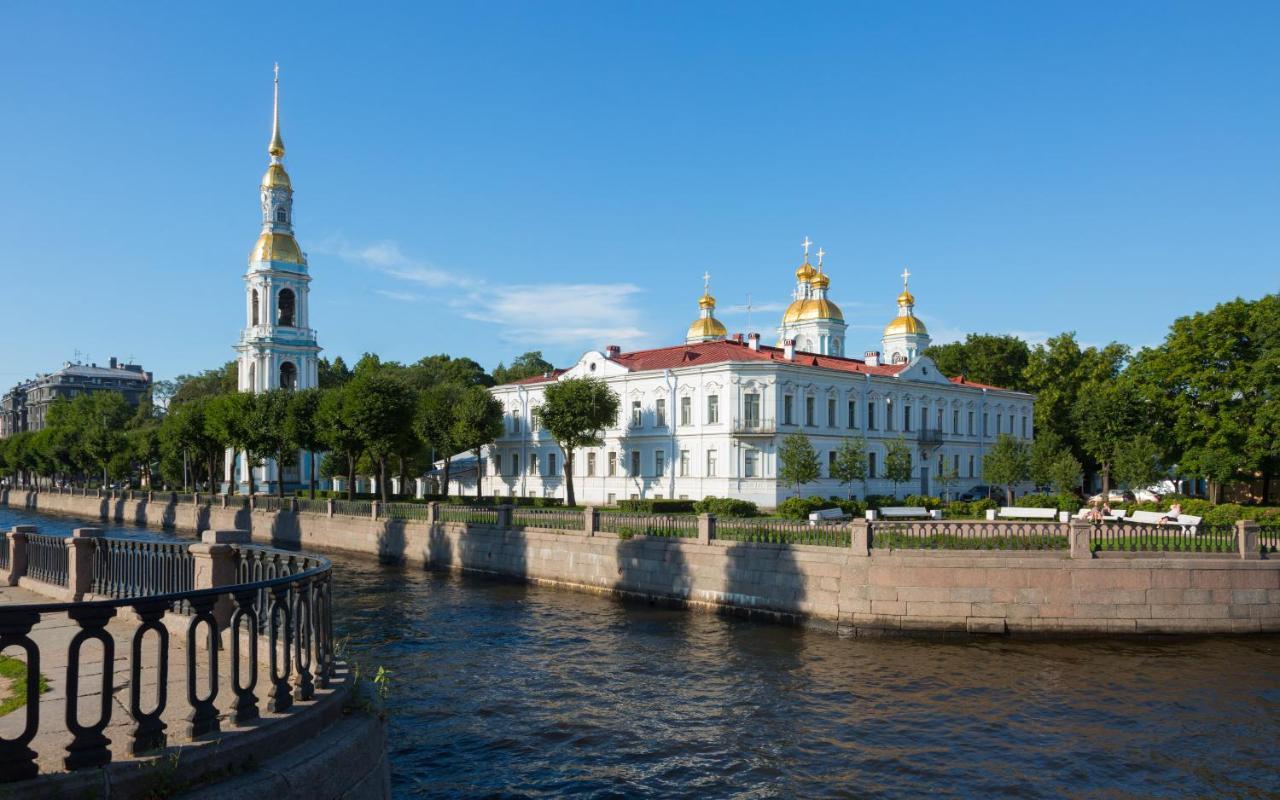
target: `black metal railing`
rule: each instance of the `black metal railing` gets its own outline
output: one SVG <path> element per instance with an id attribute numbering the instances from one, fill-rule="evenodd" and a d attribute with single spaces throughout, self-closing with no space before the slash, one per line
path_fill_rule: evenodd
<path id="1" fill-rule="evenodd" d="M 850 547 L 850 533 L 848 525 L 842 522 L 824 522 L 813 524 L 803 521 L 778 519 L 718 517 L 714 529 L 714 537 L 720 540 L 755 543 L 796 544 L 841 547 Z"/>
<path id="2" fill-rule="evenodd" d="M 176 593 L 194 589 L 195 560 L 185 543 L 101 537 L 94 539 L 92 594 L 113 598 L 131 598 L 153 593 Z M 189 605 L 184 603 L 174 610 L 185 614 L 190 613 Z"/>
<path id="3" fill-rule="evenodd" d="M 106 766 L 112 759 L 111 741 L 106 734 L 115 706 L 117 670 L 82 663 L 83 644 L 93 639 L 101 645 L 102 663 L 114 663 L 117 631 L 106 628 L 115 618 L 134 626 L 129 638 L 127 712 L 132 722 L 129 751 L 136 756 L 153 753 L 168 745 L 167 729 L 175 717 L 167 689 L 171 661 L 170 634 L 164 618 L 176 605 L 189 604 L 192 613 L 183 621 L 185 652 L 180 654 L 186 677 L 186 735 L 193 738 L 220 732 L 224 714 L 240 726 L 260 717 L 257 687 L 261 679 L 267 683 L 267 707 L 274 712 L 286 712 L 296 700 L 309 700 L 334 677 L 335 661 L 332 627 L 332 567 L 326 559 L 242 545 L 237 549 L 239 562 L 249 576 L 272 575 L 209 589 L 163 591 L 145 567 L 133 573 L 135 567 L 158 561 L 128 549 L 105 548 L 107 564 L 121 564 L 128 574 L 119 585 L 136 596 L 83 602 L 0 606 L 0 650 L 27 663 L 25 683 L 28 698 L 21 732 L 14 738 L 0 740 L 0 783 L 35 778 L 39 773 L 38 754 L 31 746 L 38 732 L 65 748 L 64 766 L 70 771 Z M 66 678 L 64 698 L 40 702 L 40 664 L 60 660 L 52 654 L 43 654 L 32 632 L 43 620 L 69 618 L 80 630 L 65 644 Z M 81 719 L 82 694 L 100 700 L 97 720 L 89 725 Z M 65 733 L 41 721 L 41 716 L 61 704 L 65 709 Z M 219 669 L 229 669 L 232 698 L 224 704 L 220 699 Z M 153 637 L 156 654 L 145 657 L 146 680 L 157 680 L 155 693 L 144 692 L 144 644 Z M 229 629 L 229 657 L 220 657 L 222 628 Z M 258 658 L 260 641 L 269 650 L 264 664 Z M 63 540 L 28 534 L 29 553 L 36 539 Z M 80 684 L 90 674 L 95 693 Z M 151 709 L 143 710 L 144 694 Z"/>
<path id="4" fill-rule="evenodd" d="M 613 513 L 602 513 L 599 517 L 599 530 L 623 536 L 650 536 L 684 538 L 693 538 L 697 536 L 697 518 L 693 516 L 679 515 Z M 583 525 L 580 518 L 579 529 Z"/>
<path id="5" fill-rule="evenodd" d="M 1239 548 L 1236 527 L 1229 525 L 1209 525 L 1189 526 L 1157 525 L 1134 523 L 1120 521 L 1100 524 L 1093 528 L 1090 535 L 1091 544 L 1095 551 L 1146 552 L 1184 552 L 1229 553 Z"/>
<path id="6" fill-rule="evenodd" d="M 42 582 L 65 587 L 68 582 L 68 551 L 64 537 L 28 533 L 27 538 L 27 575 Z"/>
<path id="7" fill-rule="evenodd" d="M 917 522 L 874 522 L 870 530 L 870 544 L 871 548 L 886 549 L 1011 550 L 1059 550 L 1068 548 L 1067 525 L 1055 522 L 959 521 L 934 520 Z"/>

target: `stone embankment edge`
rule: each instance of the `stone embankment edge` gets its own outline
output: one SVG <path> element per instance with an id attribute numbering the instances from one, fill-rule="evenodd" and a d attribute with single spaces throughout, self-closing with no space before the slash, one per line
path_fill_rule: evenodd
<path id="1" fill-rule="evenodd" d="M 1280 560 L 1243 560 L 1232 557 L 1177 556 L 1071 559 L 1058 552 L 879 551 L 859 557 L 850 549 L 640 537 L 624 540 L 602 531 L 590 537 L 575 531 L 515 530 L 447 523 L 437 525 L 317 514 L 210 508 L 198 513 L 191 505 L 168 505 L 152 510 L 143 502 L 46 494 L 26 498 L 28 506 L 41 511 L 190 531 L 207 528 L 248 528 L 256 539 L 280 545 L 363 554 L 440 569 L 488 575 L 574 590 L 838 631 L 845 635 L 1014 633 L 1019 635 L 1072 636 L 1132 634 L 1245 634 L 1280 632 Z"/>

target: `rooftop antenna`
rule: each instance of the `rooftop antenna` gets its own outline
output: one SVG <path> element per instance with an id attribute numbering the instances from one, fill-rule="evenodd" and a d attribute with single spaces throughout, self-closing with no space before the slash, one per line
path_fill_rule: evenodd
<path id="1" fill-rule="evenodd" d="M 753 331 L 752 324 L 752 312 L 753 308 L 751 294 L 747 293 L 747 300 L 746 307 L 748 326 L 747 324 L 748 332 Z"/>

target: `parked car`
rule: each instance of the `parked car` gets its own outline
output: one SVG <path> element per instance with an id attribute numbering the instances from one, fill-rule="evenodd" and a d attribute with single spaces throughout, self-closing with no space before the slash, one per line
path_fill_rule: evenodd
<path id="1" fill-rule="evenodd" d="M 989 485 L 976 485 L 967 491 L 959 495 L 959 500 L 967 502 L 984 499 L 992 499 L 1001 500 L 1005 496 L 1003 488 Z"/>

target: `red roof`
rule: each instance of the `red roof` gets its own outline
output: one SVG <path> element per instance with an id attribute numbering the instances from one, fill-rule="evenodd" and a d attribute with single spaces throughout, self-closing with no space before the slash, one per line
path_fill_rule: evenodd
<path id="1" fill-rule="evenodd" d="M 839 357 L 796 351 L 794 360 L 786 360 L 783 348 L 760 344 L 759 350 L 752 350 L 746 342 L 727 339 L 616 354 L 610 360 L 633 371 L 644 371 L 681 368 L 730 362 L 768 362 L 806 366 L 855 374 L 895 376 L 909 365 L 903 364 L 867 365 L 863 359 Z M 514 384 L 536 384 L 553 380 L 568 370 L 557 369 L 548 376 L 541 375 L 512 382 Z M 1001 388 L 968 381 L 962 376 L 949 379 L 954 384 L 990 389 Z"/>

